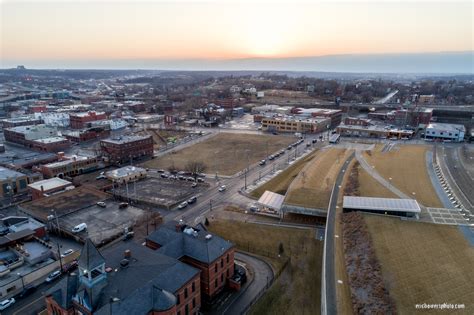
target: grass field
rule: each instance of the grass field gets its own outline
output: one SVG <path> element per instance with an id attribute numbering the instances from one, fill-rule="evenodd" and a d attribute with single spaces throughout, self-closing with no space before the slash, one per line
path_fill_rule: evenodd
<path id="1" fill-rule="evenodd" d="M 350 154 L 350 150 L 330 148 L 331 149 L 320 152 L 317 157 L 304 167 L 290 185 L 285 201 L 286 203 L 313 208 L 326 209 L 328 205 L 332 188 L 340 168 Z"/>
<path id="2" fill-rule="evenodd" d="M 284 262 L 291 256 L 291 263 L 286 267 L 281 275 L 251 310 L 251 314 L 279 314 L 283 309 L 285 314 L 309 314 L 318 313 L 320 306 L 321 263 L 323 248 L 323 243 L 314 239 L 315 230 L 286 228 L 260 225 L 235 221 L 212 221 L 209 227 L 211 231 L 235 243 L 239 249 L 244 250 L 250 248 L 251 252 L 262 255 L 269 251 L 277 255 L 280 241 L 284 248 L 284 257 L 277 259 L 269 259 L 275 269 L 279 270 Z"/>
<path id="3" fill-rule="evenodd" d="M 287 190 L 291 183 L 297 176 L 304 166 L 316 156 L 318 151 L 316 151 L 297 161 L 290 166 L 282 172 L 264 184 L 260 186 L 251 193 L 252 197 L 258 198 L 267 190 L 284 195 L 285 195 Z"/>
<path id="4" fill-rule="evenodd" d="M 377 257 L 381 264 L 385 284 L 396 303 L 399 314 L 411 314 L 416 312 L 415 303 L 442 303 L 465 304 L 466 309 L 458 313 L 474 314 L 474 274 L 471 269 L 474 264 L 474 251 L 457 227 L 417 222 L 403 221 L 398 218 L 385 217 L 365 214 L 364 217 L 371 235 Z M 442 313 L 452 313 L 446 310 Z M 424 310 L 423 313 L 431 313 Z"/>
<path id="5" fill-rule="evenodd" d="M 219 134 L 204 141 L 178 151 L 175 151 L 164 156 L 144 163 L 145 167 L 167 169 L 171 168 L 184 170 L 188 162 L 192 161 L 203 162 L 206 166 L 205 173 L 212 174 L 216 172 L 223 175 L 232 175 L 244 169 L 248 164 L 252 164 L 285 147 L 290 143 L 294 142 L 295 138 L 283 136 L 247 134 L 219 133 Z"/>
<path id="6" fill-rule="evenodd" d="M 375 150 L 370 153 L 365 152 L 364 156 L 369 164 L 375 166 L 375 170 L 386 179 L 391 181 L 392 184 L 406 194 L 412 196 L 425 206 L 434 207 L 443 207 L 432 185 L 426 168 L 425 155 L 429 147 L 423 146 L 405 145 L 407 146 L 397 146 L 389 152 L 381 152 L 381 146 L 377 146 Z"/>
<path id="7" fill-rule="evenodd" d="M 344 194 L 347 195 L 370 197 L 393 198 L 399 198 L 399 197 L 381 184 L 376 180 L 367 172 L 361 167 L 359 163 L 354 160 L 350 165 L 348 173 L 350 176 L 346 179 L 346 183 L 344 185 Z"/>

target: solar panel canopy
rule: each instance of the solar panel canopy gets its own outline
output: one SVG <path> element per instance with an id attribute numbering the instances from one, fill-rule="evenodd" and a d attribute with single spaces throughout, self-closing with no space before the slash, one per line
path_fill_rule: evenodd
<path id="1" fill-rule="evenodd" d="M 416 213 L 420 213 L 421 211 L 420 207 L 417 201 L 412 199 L 381 198 L 369 197 L 364 197 L 344 196 L 343 201 L 343 208 L 348 209 L 364 209 L 369 210 L 390 211 L 411 212 Z"/>

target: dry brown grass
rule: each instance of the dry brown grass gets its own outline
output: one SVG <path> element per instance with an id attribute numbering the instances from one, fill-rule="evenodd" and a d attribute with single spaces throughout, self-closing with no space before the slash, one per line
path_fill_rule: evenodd
<path id="1" fill-rule="evenodd" d="M 290 166 L 282 172 L 264 184 L 260 186 L 251 193 L 252 197 L 258 198 L 267 190 L 284 195 L 285 195 L 287 190 L 291 183 L 298 175 L 305 165 L 315 157 L 318 151 L 316 151 L 297 161 Z"/>
<path id="2" fill-rule="evenodd" d="M 458 313 L 474 314 L 474 292 L 473 288 L 474 276 L 472 269 L 474 262 L 474 251 L 457 227 L 451 226 L 417 222 L 403 221 L 398 218 L 371 215 L 365 214 L 364 217 L 371 234 L 377 257 L 381 264 L 384 281 L 395 301 L 400 314 L 411 314 L 416 312 L 415 303 L 442 303 L 465 304 L 466 309 Z M 442 313 L 452 313 L 446 310 Z"/>
<path id="3" fill-rule="evenodd" d="M 364 155 L 369 164 L 375 166 L 375 170 L 386 179 L 392 178 L 391 183 L 406 194 L 412 196 L 425 206 L 436 207 L 443 207 L 431 183 L 428 173 L 426 169 L 425 154 L 429 147 L 420 145 L 418 146 L 411 145 L 401 146 L 400 145 L 388 152 L 381 152 L 381 146 L 377 146 L 375 150 L 370 153 L 365 152 Z"/>
<path id="4" fill-rule="evenodd" d="M 244 169 L 248 163 L 253 164 L 293 142 L 295 138 L 283 136 L 246 134 L 220 133 L 220 134 L 192 146 L 168 154 L 162 157 L 151 160 L 144 163 L 145 167 L 166 169 L 173 168 L 183 170 L 189 161 L 197 161 L 206 164 L 206 173 L 212 174 L 216 172 L 223 175 L 232 175 Z"/>
<path id="5" fill-rule="evenodd" d="M 359 165 L 358 168 L 359 174 L 358 179 L 360 196 L 369 197 L 392 198 L 398 198 L 398 196 L 382 185 L 376 180 Z"/>
<path id="6" fill-rule="evenodd" d="M 342 165 L 350 154 L 350 150 L 332 148 L 322 152 L 314 159 L 303 168 L 296 179 L 290 185 L 285 201 L 287 203 L 312 208 L 326 209 L 328 205 L 332 188 L 338 173 Z"/>
<path id="7" fill-rule="evenodd" d="M 291 262 L 272 286 L 251 310 L 251 314 L 276 314 L 280 313 L 291 314 L 309 314 L 318 313 L 320 306 L 321 263 L 323 243 L 314 239 L 314 230 L 278 227 L 245 223 L 237 221 L 212 221 L 209 227 L 211 231 L 237 244 L 238 249 L 247 250 L 248 246 L 253 253 L 264 255 L 266 250 L 277 254 L 280 241 L 284 246 L 284 258 L 279 260 L 275 259 L 269 260 L 277 271 L 281 266 L 280 262 L 284 262 L 291 255 Z"/>

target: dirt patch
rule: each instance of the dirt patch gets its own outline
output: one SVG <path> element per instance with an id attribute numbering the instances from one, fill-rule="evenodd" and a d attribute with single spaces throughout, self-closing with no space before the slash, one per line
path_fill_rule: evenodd
<path id="1" fill-rule="evenodd" d="M 246 168 L 248 164 L 253 164 L 273 153 L 285 147 L 294 141 L 294 138 L 287 136 L 223 133 L 219 134 L 204 141 L 178 151 L 173 151 L 165 156 L 148 161 L 143 164 L 150 168 L 175 169 L 184 170 L 190 161 L 201 162 L 206 166 L 205 173 L 212 174 L 232 175 Z"/>

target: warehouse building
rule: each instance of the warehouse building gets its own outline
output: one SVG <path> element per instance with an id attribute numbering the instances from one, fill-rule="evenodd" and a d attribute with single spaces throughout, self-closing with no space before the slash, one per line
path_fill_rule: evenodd
<path id="1" fill-rule="evenodd" d="M 453 142 L 463 142 L 466 130 L 464 125 L 456 124 L 435 123 L 431 123 L 426 127 L 425 134 L 425 139 L 428 140 L 452 141 Z"/>
<path id="2" fill-rule="evenodd" d="M 262 126 L 263 131 L 275 132 L 310 133 L 315 133 L 327 130 L 330 123 L 330 118 L 315 118 L 299 119 L 294 117 L 288 116 L 283 116 L 281 117 L 266 117 L 261 120 Z"/>
<path id="3" fill-rule="evenodd" d="M 343 196 L 343 212 L 361 211 L 365 212 L 406 217 L 418 217 L 421 212 L 421 209 L 417 201 L 413 199 L 378 198 L 372 197 L 365 197 Z"/>

